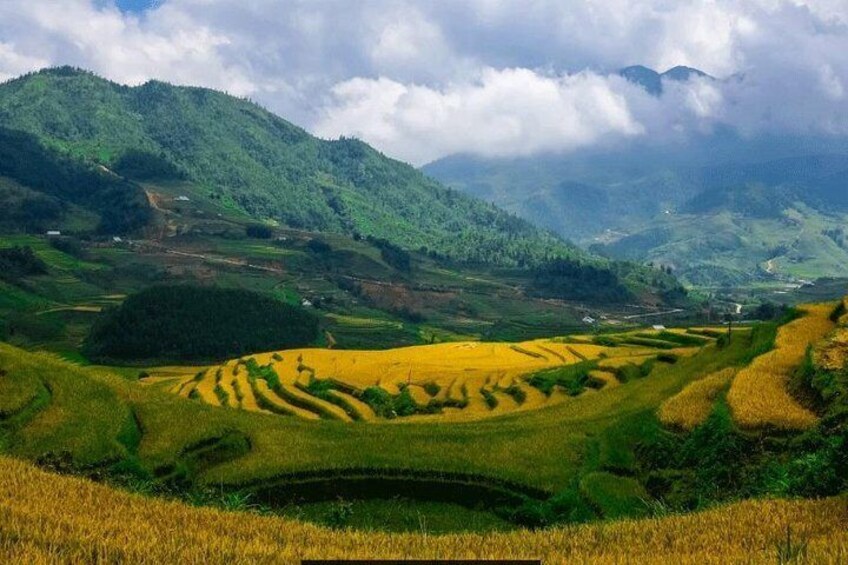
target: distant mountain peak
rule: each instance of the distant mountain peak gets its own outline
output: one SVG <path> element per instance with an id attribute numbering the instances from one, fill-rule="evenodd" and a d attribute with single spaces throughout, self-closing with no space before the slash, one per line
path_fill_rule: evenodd
<path id="1" fill-rule="evenodd" d="M 640 85 L 649 93 L 655 96 L 659 96 L 662 92 L 662 78 L 660 74 L 654 70 L 642 65 L 634 65 L 622 69 L 617 73 L 632 83 Z"/>
<path id="2" fill-rule="evenodd" d="M 686 66 L 676 66 L 665 71 L 661 76 L 670 80 L 682 81 L 686 81 L 693 77 L 700 77 L 713 78 L 706 73 L 698 69 Z"/>
<path id="3" fill-rule="evenodd" d="M 694 77 L 702 77 L 713 78 L 706 73 L 698 69 L 681 65 L 673 67 L 661 73 L 642 65 L 632 65 L 624 68 L 618 71 L 618 74 L 626 79 L 630 82 L 640 85 L 650 94 L 654 96 L 660 96 L 663 91 L 663 79 L 681 82 L 687 81 Z"/>

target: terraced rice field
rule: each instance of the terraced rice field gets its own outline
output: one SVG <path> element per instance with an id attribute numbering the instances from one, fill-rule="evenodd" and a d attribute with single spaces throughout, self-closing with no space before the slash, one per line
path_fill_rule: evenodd
<path id="1" fill-rule="evenodd" d="M 691 430 L 706 420 L 713 408 L 718 397 L 726 388 L 736 374 L 736 368 L 727 368 L 688 384 L 681 392 L 667 400 L 661 405 L 658 415 L 662 423 L 687 430 Z"/>
<path id="2" fill-rule="evenodd" d="M 817 423 L 816 415 L 796 401 L 788 391 L 788 384 L 794 370 L 800 366 L 809 347 L 824 338 L 835 328 L 835 324 L 830 318 L 834 310 L 835 304 L 819 304 L 801 307 L 802 317 L 779 328 L 774 350 L 755 359 L 750 365 L 739 371 L 732 383 L 728 396 L 728 401 L 735 420 L 743 427 L 752 428 L 770 427 L 787 430 L 801 430 L 810 428 Z"/>
<path id="3" fill-rule="evenodd" d="M 153 371 L 143 381 L 187 398 L 192 398 L 213 406 L 224 406 L 312 420 L 325 419 L 347 422 L 402 421 L 442 421 L 473 420 L 556 405 L 575 395 L 575 387 L 583 391 L 581 382 L 569 388 L 560 382 L 543 391 L 530 382 L 531 376 L 542 371 L 579 364 L 586 367 L 585 384 L 587 390 L 618 386 L 622 368 L 639 367 L 657 359 L 690 355 L 713 339 L 693 337 L 690 341 L 667 341 L 663 335 L 652 336 L 650 345 L 632 342 L 634 334 L 621 334 L 613 346 L 551 339 L 513 343 L 458 342 L 375 351 L 304 349 L 264 353 L 230 361 L 219 366 L 197 369 L 175 374 L 173 367 Z"/>

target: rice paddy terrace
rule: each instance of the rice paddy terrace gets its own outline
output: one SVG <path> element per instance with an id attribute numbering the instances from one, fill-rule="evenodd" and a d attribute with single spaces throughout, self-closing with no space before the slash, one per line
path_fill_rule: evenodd
<path id="1" fill-rule="evenodd" d="M 553 406 L 573 397 L 617 386 L 631 379 L 649 374 L 655 363 L 673 363 L 715 341 L 724 330 L 704 328 L 687 330 L 649 331 L 528 341 L 516 344 L 502 343 L 459 342 L 376 351 L 301 349 L 258 354 L 229 361 L 221 365 L 204 368 L 159 368 L 151 371 L 141 382 L 211 405 L 313 420 L 325 419 L 345 421 L 451 421 L 474 420 Z"/>
<path id="2" fill-rule="evenodd" d="M 424 519 L 428 532 L 489 531 L 653 514 L 652 501 L 681 511 L 702 508 L 699 502 L 737 499 L 742 480 L 747 492 L 810 496 L 798 487 L 822 485 L 816 496 L 837 495 L 842 487 L 828 481 L 843 452 L 832 429 L 833 416 L 792 396 L 797 370 L 809 356 L 812 366 L 842 370 L 846 319 L 830 305 L 800 307 L 794 320 L 743 328 L 685 328 L 571 336 L 514 343 L 457 342 L 374 351 L 295 349 L 244 356 L 213 366 L 173 366 L 147 370 L 77 366 L 46 353 L 31 353 L 0 343 L 0 452 L 62 471 L 95 476 L 204 504 L 257 508 L 296 519 L 365 530 L 418 531 Z M 792 481 L 810 470 L 810 461 L 823 465 L 823 482 Z M 820 434 L 817 440 L 799 444 L 791 434 Z M 775 428 L 780 431 L 769 444 L 763 441 Z M 812 384 L 828 381 L 818 375 Z"/>

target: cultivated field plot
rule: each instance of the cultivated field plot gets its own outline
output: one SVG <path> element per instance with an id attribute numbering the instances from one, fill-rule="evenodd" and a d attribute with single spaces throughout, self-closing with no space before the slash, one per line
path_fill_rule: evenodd
<path id="1" fill-rule="evenodd" d="M 716 340 L 706 331 L 673 330 L 538 340 L 516 343 L 457 342 L 374 351 L 303 349 L 258 354 L 200 370 L 194 367 L 176 375 L 173 367 L 154 370 L 142 381 L 187 398 L 196 399 L 210 405 L 312 419 L 328 419 L 344 421 L 443 421 L 474 420 L 550 406 L 587 392 L 611 387 L 649 374 L 656 363 L 673 363 Z"/>
<path id="2" fill-rule="evenodd" d="M 817 304 L 800 307 L 801 317 L 781 327 L 778 333 L 774 350 L 759 357 L 737 374 L 733 380 L 727 399 L 737 423 L 746 428 L 770 427 L 787 430 L 800 430 L 812 428 L 817 422 L 816 415 L 800 404 L 789 392 L 788 384 L 793 373 L 802 363 L 807 352 L 815 343 L 825 338 L 835 327 L 835 321 L 831 318 L 834 311 L 834 304 Z"/>

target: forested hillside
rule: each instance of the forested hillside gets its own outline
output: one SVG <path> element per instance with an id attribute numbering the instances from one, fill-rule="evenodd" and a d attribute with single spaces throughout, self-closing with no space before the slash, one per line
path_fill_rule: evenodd
<path id="1" fill-rule="evenodd" d="M 176 87 L 156 81 L 132 88 L 112 83 L 86 72 L 66 67 L 39 72 L 0 85 L 0 126 L 13 130 L 3 135 L 19 137 L 23 144 L 9 143 L 4 151 L 28 151 L 28 156 L 2 155 L 13 164 L 78 159 L 94 170 L 100 165 L 131 180 L 102 175 L 95 184 L 123 185 L 126 193 L 138 194 L 131 181 L 179 179 L 190 181 L 197 191 L 227 207 L 293 227 L 381 238 L 408 249 L 422 249 L 458 260 L 507 265 L 534 264 L 548 257 L 586 257 L 583 253 L 510 214 L 446 188 L 407 165 L 387 158 L 362 142 L 351 139 L 322 141 L 251 102 L 206 89 Z M 71 201 L 95 200 L 112 210 L 118 207 L 120 222 L 109 229 L 133 228 L 143 213 L 125 219 L 124 204 L 110 188 L 81 194 L 73 178 L 64 195 Z M 1 172 L 37 188 L 48 186 L 47 193 L 59 192 L 53 179 L 32 178 L 32 171 Z M 47 157 L 37 155 L 37 142 L 64 155 Z"/>
<path id="2" fill-rule="evenodd" d="M 143 189 L 136 183 L 87 165 L 43 147 L 33 135 L 0 127 L 0 176 L 15 180 L 16 184 L 5 182 L 0 189 L 0 202 L 8 213 L 0 225 L 10 229 L 19 228 L 28 231 L 39 231 L 52 228 L 68 213 L 65 204 L 71 203 L 86 207 L 98 213 L 100 218 L 97 228 L 101 233 L 120 233 L 136 229 L 146 224 L 150 218 L 150 211 Z"/>

